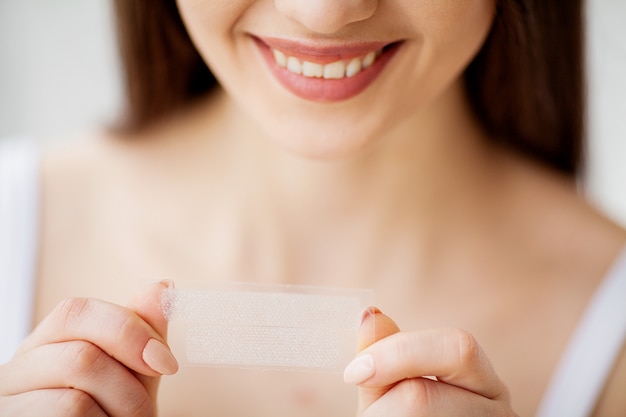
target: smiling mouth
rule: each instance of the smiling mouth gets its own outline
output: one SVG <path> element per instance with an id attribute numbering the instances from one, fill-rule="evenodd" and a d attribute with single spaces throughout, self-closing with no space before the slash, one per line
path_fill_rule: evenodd
<path id="1" fill-rule="evenodd" d="M 346 100 L 359 94 L 375 81 L 398 49 L 402 42 L 383 43 L 379 42 L 354 45 L 345 45 L 337 47 L 317 47 L 296 42 L 272 38 L 262 39 L 253 37 L 272 73 L 282 86 L 297 96 L 312 101 L 325 102 Z"/>
<path id="2" fill-rule="evenodd" d="M 289 72 L 311 78 L 338 79 L 355 76 L 363 70 L 372 66 L 377 58 L 382 54 L 383 49 L 368 52 L 366 55 L 353 58 L 349 60 L 338 60 L 325 65 L 318 63 L 305 60 L 301 60 L 296 57 L 288 56 L 278 49 L 270 48 L 276 63 L 279 67 L 286 68 Z"/>

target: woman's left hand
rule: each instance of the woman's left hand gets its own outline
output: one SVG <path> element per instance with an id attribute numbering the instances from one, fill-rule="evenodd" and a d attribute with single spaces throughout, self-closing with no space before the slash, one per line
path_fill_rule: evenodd
<path id="1" fill-rule="evenodd" d="M 359 417 L 467 416 L 493 416 L 512 417 L 517 416 L 511 408 L 508 390 L 495 373 L 487 357 L 472 335 L 464 331 L 456 329 L 441 329 L 407 332 L 401 332 L 394 322 L 375 308 L 369 308 L 364 317 L 359 334 L 359 354 L 346 368 L 344 375 L 345 383 L 359 385 Z"/>

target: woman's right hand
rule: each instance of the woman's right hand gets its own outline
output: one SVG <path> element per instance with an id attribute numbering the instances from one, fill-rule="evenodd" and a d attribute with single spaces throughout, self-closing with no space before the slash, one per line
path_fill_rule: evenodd
<path id="1" fill-rule="evenodd" d="M 0 367 L 0 416 L 21 416 L 142 417 L 154 417 L 156 413 L 156 392 L 160 375 L 176 373 L 178 366 L 166 343 L 167 322 L 161 311 L 160 300 L 161 291 L 169 285 L 165 282 L 153 285 L 136 297 L 126 308 L 95 299 L 69 299 L 61 303 L 50 313 L 24 342 L 12 360 Z"/>

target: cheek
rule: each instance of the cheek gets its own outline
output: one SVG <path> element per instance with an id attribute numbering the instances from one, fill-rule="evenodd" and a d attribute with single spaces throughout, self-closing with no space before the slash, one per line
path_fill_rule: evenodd
<path id="1" fill-rule="evenodd" d="M 423 30 L 428 41 L 434 44 L 449 45 L 459 45 L 464 48 L 477 49 L 482 43 L 492 24 L 495 12 L 495 0 L 442 0 L 440 1 L 424 1 L 420 20 L 420 26 Z"/>
<path id="2" fill-rule="evenodd" d="M 176 0 L 177 7 L 185 23 L 200 19 L 208 23 L 224 25 L 233 24 L 244 11 L 249 7 L 253 0 Z"/>
<path id="3" fill-rule="evenodd" d="M 255 0 L 177 0 L 179 11 L 184 24 L 196 48 L 220 83 L 222 87 L 231 92 L 236 91 L 249 91 L 255 78 L 247 64 L 251 59 L 251 53 L 250 42 L 247 38 L 245 29 L 251 27 L 249 23 L 250 18 L 265 19 L 261 6 L 266 3 Z"/>
<path id="4" fill-rule="evenodd" d="M 226 1 L 220 0 L 177 0 L 178 9 L 184 24 L 193 42 L 200 53 L 210 65 L 214 51 L 221 51 L 233 38 L 235 33 L 237 21 L 249 6 L 250 0 L 230 0 Z"/>
<path id="5" fill-rule="evenodd" d="M 410 15 L 419 40 L 419 51 L 417 55 L 412 79 L 423 88 L 427 85 L 437 89 L 459 76 L 482 46 L 490 30 L 493 21 L 495 10 L 495 0 L 425 0 L 418 2 L 411 2 L 413 7 L 406 10 Z"/>

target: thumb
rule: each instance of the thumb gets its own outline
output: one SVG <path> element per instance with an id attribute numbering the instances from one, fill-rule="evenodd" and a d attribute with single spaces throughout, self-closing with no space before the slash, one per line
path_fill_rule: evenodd
<path id="1" fill-rule="evenodd" d="M 163 290 L 174 287 L 173 281 L 164 280 L 158 283 L 152 284 L 140 292 L 133 296 L 127 306 L 127 308 L 131 309 L 156 331 L 165 340 L 167 337 L 167 327 L 168 323 L 163 312 L 161 304 L 161 295 Z"/>
<path id="2" fill-rule="evenodd" d="M 361 325 L 359 330 L 357 344 L 359 352 L 380 340 L 401 331 L 394 321 L 375 307 L 370 307 L 364 312 Z M 383 387 L 363 388 L 359 387 L 359 398 L 358 402 L 359 406 L 359 415 L 373 403 L 385 394 L 393 385 Z"/>
<path id="3" fill-rule="evenodd" d="M 157 332 L 163 338 L 163 342 L 167 340 L 167 329 L 168 323 L 163 313 L 161 305 L 161 297 L 162 291 L 168 288 L 173 288 L 173 282 L 165 280 L 158 283 L 152 284 L 144 290 L 132 297 L 131 301 L 127 304 L 127 308 L 131 309 Z M 139 374 L 135 374 L 137 378 L 145 387 L 150 396 L 155 400 L 160 377 L 151 377 Z"/>

